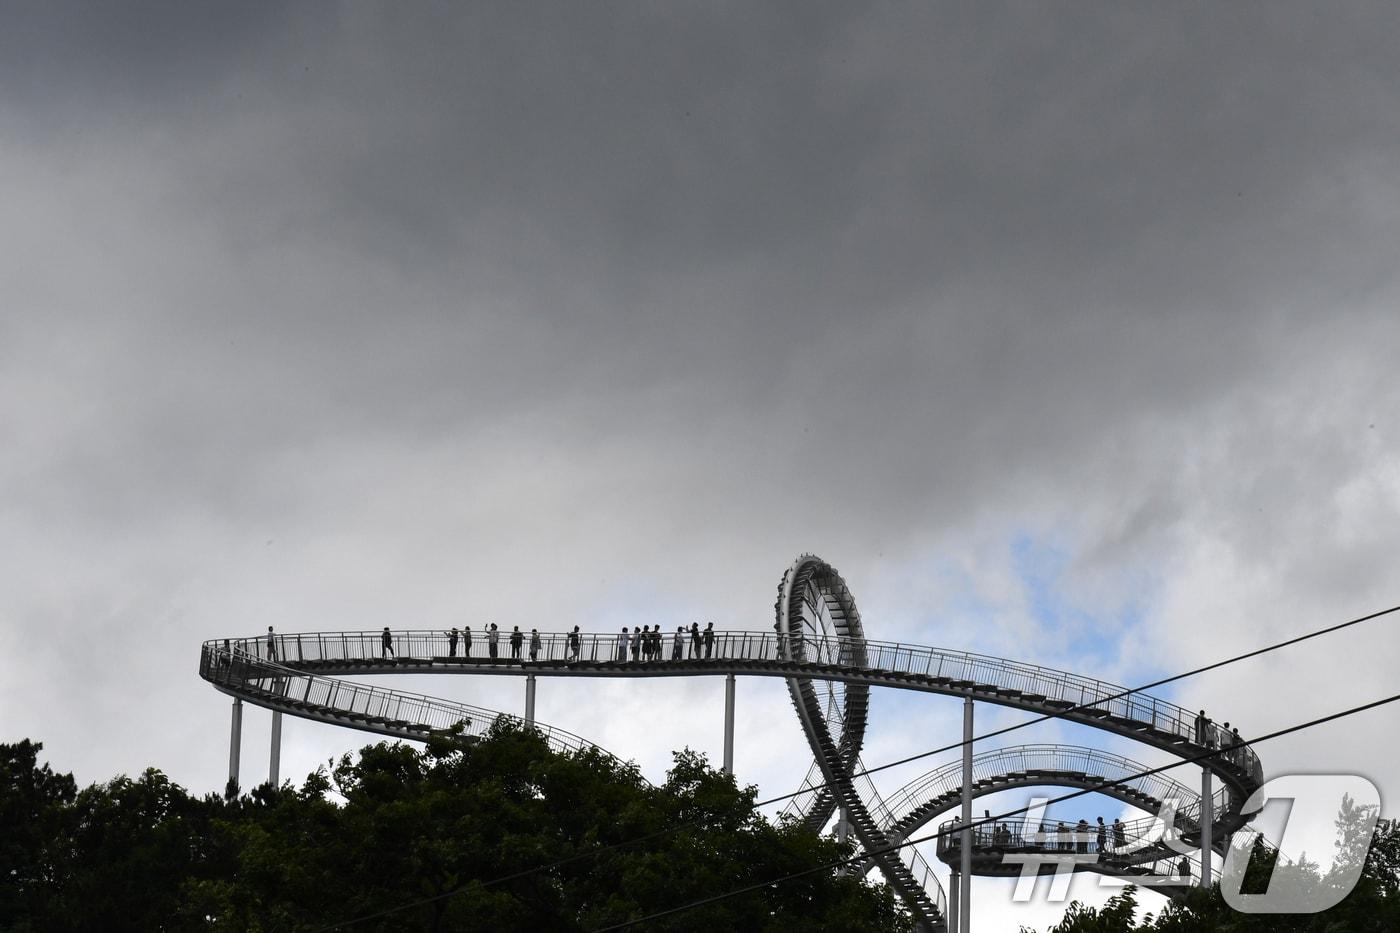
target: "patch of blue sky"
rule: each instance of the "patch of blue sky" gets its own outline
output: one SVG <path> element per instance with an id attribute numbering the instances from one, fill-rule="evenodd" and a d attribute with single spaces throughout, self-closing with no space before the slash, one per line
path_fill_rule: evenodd
<path id="1" fill-rule="evenodd" d="M 1096 588 L 1092 598 L 1082 592 L 1071 578 L 1076 551 L 1071 545 L 1050 538 L 1021 534 L 1012 538 L 1009 547 L 1013 570 L 1023 589 L 1026 609 L 1040 631 L 1053 637 L 1059 655 L 1069 671 L 1087 676 L 1103 675 L 1103 680 L 1126 679 L 1138 684 L 1168 675 L 1156 662 L 1153 654 L 1142 649 L 1142 632 L 1156 589 L 1150 573 L 1127 567 L 1118 568 L 1124 579 Z"/>

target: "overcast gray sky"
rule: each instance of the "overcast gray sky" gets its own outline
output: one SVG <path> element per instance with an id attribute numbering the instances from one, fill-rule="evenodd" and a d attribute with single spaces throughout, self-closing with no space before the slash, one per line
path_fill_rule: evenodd
<path id="1" fill-rule="evenodd" d="M 1400 601 L 1400 398 L 1393 369 L 1400 342 L 1400 11 L 1392 4 L 319 4 L 12 4 L 0 39 L 0 740 L 40 739 L 54 765 L 89 782 L 155 765 L 198 792 L 223 785 L 229 704 L 196 676 L 200 640 L 241 633 L 500 623 L 555 629 L 711 619 L 724 628 L 767 628 L 780 573 L 803 550 L 835 563 L 853 588 L 870 635 L 1001 654 L 1134 684 Z M 1256 735 L 1395 691 L 1400 623 L 1387 621 L 1186 682 L 1167 694 Z M 539 715 L 662 774 L 671 748 L 688 743 L 719 757 L 720 682 L 542 684 Z M 1354 770 L 1400 792 L 1392 708 L 1259 748 L 1268 772 Z M 742 684 L 739 777 L 781 794 L 802 776 L 807 752 L 781 683 Z M 957 701 L 879 694 L 871 727 L 871 764 L 955 738 Z M 288 724 L 283 774 L 295 778 L 366 737 L 314 724 Z M 406 687 L 517 710 L 518 683 L 438 677 Z M 249 714 L 244 775 L 265 769 L 266 714 Z"/>

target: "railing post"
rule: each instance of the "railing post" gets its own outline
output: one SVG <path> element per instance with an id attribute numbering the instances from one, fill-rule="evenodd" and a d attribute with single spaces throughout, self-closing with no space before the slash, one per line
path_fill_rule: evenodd
<path id="1" fill-rule="evenodd" d="M 232 715 L 229 766 L 229 784 L 233 794 L 237 795 L 239 780 L 241 740 L 242 712 L 242 701 L 238 698 L 234 698 L 232 708 Z"/>
<path id="2" fill-rule="evenodd" d="M 734 725 L 735 705 L 735 691 L 736 679 L 733 673 L 726 676 L 725 692 L 724 733 L 723 756 L 723 770 L 725 774 L 733 776 Z"/>
<path id="3" fill-rule="evenodd" d="M 280 785 L 280 757 L 282 722 L 283 713 L 275 710 L 272 714 L 269 773 L 268 783 L 274 790 Z"/>
<path id="4" fill-rule="evenodd" d="M 974 702 L 969 696 L 964 702 L 964 732 L 962 754 L 962 765 L 963 780 L 961 808 L 962 826 L 962 846 L 960 854 L 960 915 L 959 930 L 970 931 L 970 911 L 972 864 L 972 804 L 973 800 L 972 755 Z"/>

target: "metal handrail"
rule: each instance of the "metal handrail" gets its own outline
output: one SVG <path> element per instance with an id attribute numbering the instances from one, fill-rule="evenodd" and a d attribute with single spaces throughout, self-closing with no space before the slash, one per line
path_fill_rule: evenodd
<path id="1" fill-rule="evenodd" d="M 1219 747 L 1237 740 L 1214 722 L 1199 735 L 1195 713 L 1164 700 L 1132 692 L 1118 685 L 1051 668 L 972 653 L 911 644 L 829 636 L 780 635 L 771 631 L 714 631 L 709 649 L 693 648 L 687 628 L 681 661 L 796 662 L 842 671 L 911 675 L 1029 695 L 1056 703 L 1088 707 L 1193 744 L 1204 738 L 1205 747 Z M 292 664 L 309 661 L 376 661 L 388 658 L 381 648 L 381 632 L 324 632 L 271 635 L 275 658 Z M 533 663 L 545 666 L 571 663 L 634 665 L 630 652 L 625 661 L 617 658 L 618 635 L 580 632 L 577 659 L 569 646 L 569 633 L 540 633 L 540 646 Z M 391 631 L 394 658 L 427 661 L 449 660 L 448 636 L 440 630 Z M 1220 753 L 1220 760 L 1261 784 L 1263 771 L 1252 748 L 1244 746 Z M 470 649 L 459 641 L 458 663 L 488 661 L 481 631 L 476 631 Z M 239 649 L 255 656 L 266 657 L 269 636 L 234 639 Z M 509 633 L 501 632 L 496 662 L 512 663 Z M 647 663 L 665 665 L 671 658 L 673 632 L 663 632 L 661 658 Z M 530 632 L 523 632 L 519 663 L 530 663 Z"/>
<path id="2" fill-rule="evenodd" d="M 1199 798 L 1191 788 L 1161 773 L 1138 776 L 1148 768 L 1123 756 L 1082 746 L 1042 744 L 1002 748 L 979 753 L 973 757 L 972 782 L 1005 783 L 1012 774 L 1041 772 L 1062 774 L 1079 773 L 1105 781 L 1113 781 L 1132 777 L 1122 785 L 1158 801 L 1175 800 L 1178 815 L 1194 819 L 1199 810 Z M 890 812 L 890 822 L 881 825 L 887 831 L 895 829 L 932 801 L 961 791 L 962 783 L 961 760 L 954 760 L 915 778 L 884 800 Z M 1228 813 L 1229 790 L 1221 786 L 1214 794 L 1215 813 Z"/>
<path id="3" fill-rule="evenodd" d="M 424 695 L 310 674 L 240 649 L 231 644 L 226 651 L 221 644 L 205 643 L 201 651 L 200 676 L 237 694 L 256 695 L 290 707 L 305 708 L 391 725 L 404 731 L 446 734 L 459 726 L 462 735 L 475 738 L 485 734 L 498 719 L 523 723 L 519 718 L 506 713 Z M 530 724 L 555 751 L 574 752 L 592 748 L 615 759 L 611 753 L 573 733 L 537 722 Z"/>
<path id="4" fill-rule="evenodd" d="M 1113 824 L 1105 824 L 1106 846 L 1101 850 L 1097 844 L 1098 826 L 1092 823 L 1084 832 L 1078 831 L 1077 824 L 1067 824 L 1057 820 L 999 820 L 994 823 L 982 823 L 971 827 L 972 849 L 993 852 L 1037 852 L 1047 854 L 1100 854 L 1126 864 L 1138 864 L 1179 857 L 1167 844 L 1167 835 L 1161 821 L 1155 818 L 1121 822 L 1125 844 L 1118 844 Z M 955 857 L 960 850 L 963 831 L 960 820 L 954 819 L 939 824 L 936 845 L 938 857 L 946 861 Z"/>

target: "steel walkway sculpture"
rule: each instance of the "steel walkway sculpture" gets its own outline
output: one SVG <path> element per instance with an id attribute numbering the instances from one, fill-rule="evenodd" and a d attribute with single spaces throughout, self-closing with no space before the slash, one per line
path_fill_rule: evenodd
<path id="1" fill-rule="evenodd" d="M 1187 758 L 1229 745 L 1232 737 L 1211 723 L 1203 730 L 1191 711 L 1110 683 L 1041 666 L 954 650 L 866 639 L 850 589 L 833 567 L 813 555 L 802 555 L 783 575 L 771 631 L 714 631 L 711 644 L 695 646 L 687 634 L 680 659 L 672 660 L 670 633 L 666 633 L 660 659 L 634 661 L 619 654 L 615 633 L 580 633 L 575 649 L 567 633 L 543 633 L 533 660 L 525 649 L 521 659 L 483 657 L 483 637 L 455 657 L 441 631 L 392 631 L 393 657 L 384 657 L 381 632 L 319 632 L 211 640 L 202 646 L 200 674 L 225 694 L 270 710 L 400 738 L 423 740 L 435 733 L 481 734 L 500 713 L 453 702 L 346 681 L 346 675 L 411 673 L 583 677 L 759 676 L 784 678 L 815 759 L 795 814 L 819 829 L 840 813 L 840 831 L 851 831 L 867 856 L 865 869 L 878 868 L 923 928 L 943 931 L 947 904 L 938 878 L 914 846 L 894 847 L 961 799 L 961 762 L 930 772 L 884 800 L 859 764 L 872 685 L 974 700 L 1065 719 Z M 986 751 L 974 759 L 972 792 L 980 794 L 1035 784 L 1089 787 L 1145 769 L 1133 762 L 1092 749 L 1060 745 Z M 1252 749 L 1244 746 L 1201 761 L 1219 783 L 1209 825 L 1214 850 L 1247 820 L 1240 806 L 1262 782 L 1262 768 Z M 985 826 L 973 838 L 975 874 L 1018 873 L 1017 857 L 1059 855 L 1061 842 L 1030 826 L 1015 826 L 1016 846 Z M 1182 785 L 1161 778 L 1103 791 L 1145 810 L 1171 798 L 1181 799 L 1169 828 L 1186 841 L 1201 839 L 1200 799 Z M 1116 874 L 1150 873 L 1175 854 L 1158 842 L 1111 859 L 1076 862 L 1074 869 Z M 595 747 L 578 736 L 533 722 L 532 703 L 526 718 L 559 750 Z M 939 839 L 939 857 L 955 866 L 960 841 L 947 833 Z"/>

